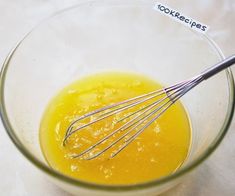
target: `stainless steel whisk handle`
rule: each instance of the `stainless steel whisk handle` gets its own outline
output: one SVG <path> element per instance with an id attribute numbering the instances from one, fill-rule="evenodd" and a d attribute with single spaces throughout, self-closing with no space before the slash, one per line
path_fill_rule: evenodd
<path id="1" fill-rule="evenodd" d="M 213 76 L 223 70 L 229 67 L 234 64 L 235 64 L 235 55 L 233 55 L 229 57 L 214 65 L 210 67 L 201 73 L 201 75 L 203 78 L 205 80 Z"/>

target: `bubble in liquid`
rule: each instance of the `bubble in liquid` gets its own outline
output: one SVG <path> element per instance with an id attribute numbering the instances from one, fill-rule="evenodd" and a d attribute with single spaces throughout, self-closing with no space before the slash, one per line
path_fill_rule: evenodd
<path id="1" fill-rule="evenodd" d="M 160 131 L 160 126 L 157 124 L 154 129 L 155 133 L 158 133 L 156 134 L 160 133 L 161 129 Z"/>
<path id="2" fill-rule="evenodd" d="M 70 168 L 72 172 L 79 171 L 79 170 L 78 166 L 74 165 L 70 165 L 72 166 Z"/>
<path id="3" fill-rule="evenodd" d="M 59 122 L 56 124 L 55 131 L 57 135 L 59 134 L 61 122 Z"/>
<path id="4" fill-rule="evenodd" d="M 89 140 L 83 137 L 79 138 L 85 143 L 88 144 L 90 144 L 93 143 Z"/>
<path id="5" fill-rule="evenodd" d="M 113 174 L 111 170 L 106 168 L 103 170 L 103 172 L 105 175 L 105 177 L 106 179 L 112 176 Z"/>
<path id="6" fill-rule="evenodd" d="M 73 146 L 73 148 L 81 148 L 79 147 L 84 146 L 80 143 L 75 143 Z"/>
<path id="7" fill-rule="evenodd" d="M 68 94 L 73 94 L 77 92 L 79 90 L 73 89 L 69 89 L 68 92 Z"/>
<path id="8" fill-rule="evenodd" d="M 156 163 L 157 163 L 156 159 L 152 157 L 150 160 L 151 162 Z"/>
<path id="9" fill-rule="evenodd" d="M 99 168 L 100 171 L 102 171 L 104 167 L 102 164 Z"/>
<path id="10" fill-rule="evenodd" d="M 154 145 L 157 147 L 160 145 L 157 141 Z"/>
<path id="11" fill-rule="evenodd" d="M 138 146 L 137 151 L 140 152 L 144 151 L 144 148 L 143 147 L 139 147 Z"/>

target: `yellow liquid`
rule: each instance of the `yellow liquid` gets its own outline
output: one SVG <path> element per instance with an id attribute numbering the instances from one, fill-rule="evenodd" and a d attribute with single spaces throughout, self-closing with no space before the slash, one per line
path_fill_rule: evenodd
<path id="1" fill-rule="evenodd" d="M 65 146 L 62 145 L 66 130 L 71 122 L 78 117 L 88 112 L 105 106 L 114 103 L 162 88 L 161 85 L 149 79 L 139 75 L 118 73 L 105 73 L 88 77 L 81 80 L 77 81 L 63 89 L 49 104 L 43 116 L 40 128 L 40 142 L 43 153 L 49 165 L 56 170 L 66 175 L 85 181 L 102 184 L 132 184 L 149 181 L 171 174 L 180 167 L 185 160 L 189 150 L 191 139 L 191 132 L 189 120 L 186 111 L 180 102 L 176 103 L 140 135 L 125 149 L 112 159 L 108 158 L 113 151 L 117 150 L 121 143 L 109 150 L 101 156 L 92 160 L 83 160 L 79 158 L 72 158 L 72 155 L 77 154 L 112 131 L 120 127 L 120 124 L 114 122 L 133 111 L 131 109 L 102 121 L 72 135 L 68 139 Z M 107 143 L 116 138 L 121 135 L 118 135 L 110 139 Z M 89 119 L 81 123 L 86 123 L 93 119 Z M 103 148 L 107 144 L 103 144 L 98 148 Z M 149 103 L 145 103 L 142 107 Z"/>

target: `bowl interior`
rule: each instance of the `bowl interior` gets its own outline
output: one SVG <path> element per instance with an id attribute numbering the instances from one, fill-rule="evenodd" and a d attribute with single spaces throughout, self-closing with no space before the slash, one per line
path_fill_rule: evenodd
<path id="1" fill-rule="evenodd" d="M 217 50 L 205 36 L 200 35 L 162 15 L 152 9 L 154 4 L 150 3 L 115 4 L 107 3 L 92 3 L 84 4 L 60 13 L 45 21 L 26 36 L 13 53 L 6 65 L 4 89 L 4 101 L 7 117 L 18 141 L 18 146 L 21 146 L 30 153 L 36 162 L 47 167 L 39 146 L 39 126 L 42 114 L 50 99 L 62 88 L 73 81 L 90 74 L 107 71 L 135 72 L 145 75 L 166 85 L 170 85 L 174 83 L 194 76 L 221 59 Z M 187 160 L 180 170 L 196 161 L 204 153 L 208 151 L 221 134 L 221 130 L 228 111 L 230 87 L 226 73 L 222 72 L 210 80 L 206 81 L 183 97 L 182 101 L 190 115 L 192 127 L 192 144 L 190 154 Z"/>

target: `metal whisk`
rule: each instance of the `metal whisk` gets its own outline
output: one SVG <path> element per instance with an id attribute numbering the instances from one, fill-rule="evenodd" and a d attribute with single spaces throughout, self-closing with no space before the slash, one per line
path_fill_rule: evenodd
<path id="1" fill-rule="evenodd" d="M 148 127 L 166 111 L 170 107 L 179 99 L 185 94 L 200 83 L 235 63 L 235 55 L 230 57 L 207 69 L 200 74 L 190 79 L 159 90 L 155 91 L 110 105 L 88 113 L 80 117 L 72 122 L 69 126 L 66 132 L 64 137 L 63 144 L 65 146 L 67 141 L 70 137 L 72 135 L 85 128 L 101 121 L 111 116 L 132 108 L 133 109 L 143 103 L 148 103 L 147 105 L 141 108 L 139 107 L 126 116 L 123 117 L 114 123 L 123 123 L 120 127 L 115 130 L 102 138 L 78 154 L 74 155 L 73 158 L 83 157 L 87 155 L 84 159 L 89 160 L 96 158 L 115 146 L 119 147 L 110 154 L 111 159 L 123 150 L 134 140 Z M 107 140 L 111 138 L 116 134 L 121 134 L 121 135 L 116 138 L 96 153 L 91 153 L 95 149 L 104 144 Z M 91 121 L 82 125 L 78 125 L 81 121 L 93 117 Z M 121 143 L 121 145 L 117 144 Z"/>

